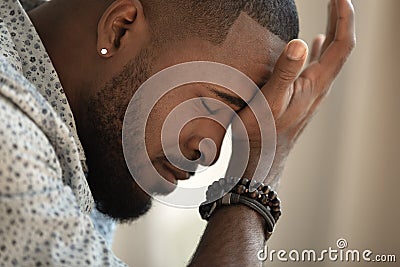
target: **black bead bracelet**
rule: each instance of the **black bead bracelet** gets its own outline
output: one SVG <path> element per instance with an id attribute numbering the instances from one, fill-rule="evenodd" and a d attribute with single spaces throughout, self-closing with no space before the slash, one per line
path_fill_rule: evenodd
<path id="1" fill-rule="evenodd" d="M 234 205 L 240 204 L 245 205 L 259 213 L 264 219 L 266 223 L 266 238 L 267 240 L 272 233 L 275 225 L 281 215 L 280 201 L 276 193 L 271 188 L 271 187 L 255 181 L 244 178 L 228 177 L 230 178 L 222 178 L 209 186 L 206 195 L 206 201 L 200 205 L 199 210 L 200 214 L 203 219 L 208 220 L 216 209 L 221 206 Z"/>

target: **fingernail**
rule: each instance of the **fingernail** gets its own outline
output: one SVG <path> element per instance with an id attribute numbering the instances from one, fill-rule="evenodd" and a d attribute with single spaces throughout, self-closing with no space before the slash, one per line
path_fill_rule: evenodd
<path id="1" fill-rule="evenodd" d="M 289 44 L 289 46 L 287 52 L 287 57 L 292 60 L 297 61 L 301 59 L 302 59 L 305 54 L 307 49 L 301 41 L 295 40 L 297 41 L 291 41 Z"/>

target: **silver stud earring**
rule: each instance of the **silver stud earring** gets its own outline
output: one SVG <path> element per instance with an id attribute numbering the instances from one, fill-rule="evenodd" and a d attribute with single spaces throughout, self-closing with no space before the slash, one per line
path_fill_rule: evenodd
<path id="1" fill-rule="evenodd" d="M 109 52 L 108 51 L 106 48 L 102 48 L 104 49 L 101 49 L 100 53 L 103 55 L 105 55 Z"/>

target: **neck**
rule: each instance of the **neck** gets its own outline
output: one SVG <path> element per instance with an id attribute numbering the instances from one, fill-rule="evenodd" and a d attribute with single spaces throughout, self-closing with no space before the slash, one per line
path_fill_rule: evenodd
<path id="1" fill-rule="evenodd" d="M 96 39 L 97 19 L 91 16 L 98 14 L 95 9 L 97 7 L 83 7 L 85 1 L 63 0 L 53 0 L 31 11 L 29 15 L 47 51 L 60 79 L 62 85 L 75 118 L 77 126 L 80 135 L 84 135 L 85 114 L 88 100 L 98 86 L 100 80 L 101 74 L 97 72 L 98 68 L 92 68 L 102 63 L 96 64 L 96 61 L 100 61 L 96 49 Z"/>

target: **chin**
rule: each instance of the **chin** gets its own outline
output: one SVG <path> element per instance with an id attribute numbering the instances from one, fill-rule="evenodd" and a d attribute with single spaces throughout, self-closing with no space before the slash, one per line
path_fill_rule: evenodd
<path id="1" fill-rule="evenodd" d="M 89 167 L 88 182 L 95 201 L 96 207 L 99 211 L 116 220 L 122 222 L 129 222 L 138 218 L 150 210 L 152 203 L 152 197 L 140 187 L 134 180 L 126 167 L 124 168 L 119 168 L 115 165 L 109 166 L 98 164 L 94 165 L 92 161 Z M 88 157 L 88 163 L 90 163 L 90 159 Z"/>
<path id="2" fill-rule="evenodd" d="M 126 197 L 123 201 L 122 199 L 123 197 L 120 191 L 118 199 L 102 198 L 96 200 L 96 208 L 101 212 L 107 215 L 113 219 L 119 222 L 124 223 L 131 222 L 137 219 L 148 212 L 151 208 L 152 204 L 152 198 L 145 193 L 135 194 L 135 197 Z"/>

